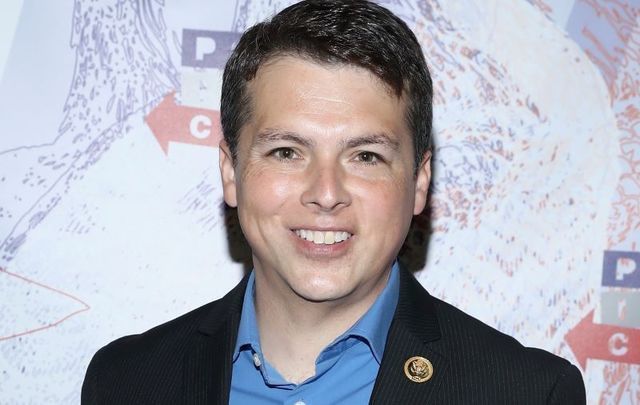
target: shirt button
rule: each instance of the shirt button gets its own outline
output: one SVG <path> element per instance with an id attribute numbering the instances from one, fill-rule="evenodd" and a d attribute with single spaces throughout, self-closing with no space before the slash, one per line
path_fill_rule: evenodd
<path id="1" fill-rule="evenodd" d="M 253 360 L 255 367 L 259 367 L 258 368 L 261 366 L 261 362 L 259 357 L 257 353 L 254 353 L 253 356 Z"/>

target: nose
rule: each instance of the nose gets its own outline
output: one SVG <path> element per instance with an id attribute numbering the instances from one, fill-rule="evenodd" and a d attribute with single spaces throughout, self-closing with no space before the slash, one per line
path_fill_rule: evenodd
<path id="1" fill-rule="evenodd" d="M 330 212 L 351 204 L 351 197 L 348 191 L 346 181 L 346 174 L 342 168 L 334 164 L 318 164 L 308 168 L 307 178 L 304 190 L 301 196 L 302 205 L 314 207 L 323 211 Z"/>

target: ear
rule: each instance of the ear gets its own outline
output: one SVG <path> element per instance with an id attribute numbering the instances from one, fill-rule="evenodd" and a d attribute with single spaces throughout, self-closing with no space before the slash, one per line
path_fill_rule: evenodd
<path id="1" fill-rule="evenodd" d="M 414 210 L 413 214 L 416 215 L 420 214 L 426 206 L 428 192 L 431 176 L 431 151 L 424 152 L 425 153 L 416 175 L 414 206 Z"/>
<path id="2" fill-rule="evenodd" d="M 232 155 L 229 146 L 223 138 L 219 145 L 219 164 L 223 189 L 224 199 L 227 205 L 231 207 L 237 207 L 237 194 L 235 178 L 235 168 Z"/>

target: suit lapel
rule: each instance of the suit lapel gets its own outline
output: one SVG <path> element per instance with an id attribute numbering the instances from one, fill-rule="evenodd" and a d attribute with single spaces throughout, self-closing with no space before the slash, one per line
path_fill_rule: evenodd
<path id="1" fill-rule="evenodd" d="M 232 358 L 236 340 L 244 294 L 247 284 L 248 277 L 244 277 L 243 281 L 217 303 L 203 321 L 194 336 L 192 344 L 184 359 L 183 376 L 183 404 L 227 404 L 229 399 L 232 371 Z"/>
<path id="2" fill-rule="evenodd" d="M 446 373 L 448 364 L 445 356 L 438 352 L 434 343 L 440 339 L 440 329 L 431 297 L 411 274 L 405 270 L 400 271 L 400 294 L 397 308 L 389 332 L 383 358 L 370 401 L 371 404 L 382 404 L 397 403 L 401 404 L 426 403 L 432 395 L 441 385 Z M 411 381 L 405 374 L 404 368 L 407 360 L 415 356 L 420 356 L 430 361 L 433 367 L 433 375 L 428 381 L 420 383 Z"/>

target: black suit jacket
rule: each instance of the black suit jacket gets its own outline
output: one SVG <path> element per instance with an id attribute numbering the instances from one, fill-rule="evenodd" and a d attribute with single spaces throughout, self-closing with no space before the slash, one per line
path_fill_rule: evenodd
<path id="1" fill-rule="evenodd" d="M 585 404 L 585 392 L 580 371 L 567 361 L 542 350 L 524 347 L 514 339 L 495 330 L 446 303 L 430 296 L 409 272 L 402 270 L 399 302 L 390 328 L 382 362 L 370 400 L 370 404 Z M 119 339 L 99 350 L 90 363 L 82 389 L 82 404 L 228 404 L 232 370 L 232 354 L 235 344 L 247 277 L 225 297 L 144 333 Z M 433 377 L 425 383 L 412 382 L 405 376 L 404 367 L 407 358 L 419 355 L 430 360 L 433 366 Z"/>

